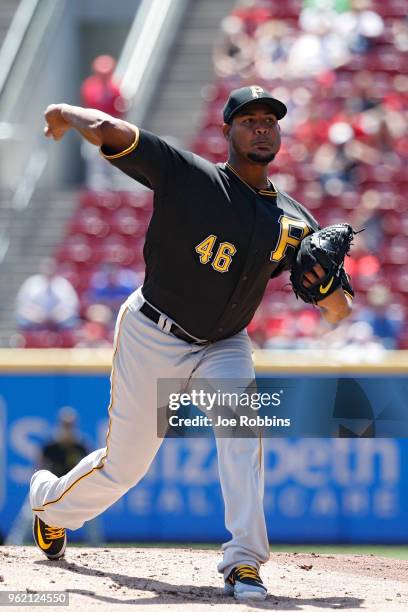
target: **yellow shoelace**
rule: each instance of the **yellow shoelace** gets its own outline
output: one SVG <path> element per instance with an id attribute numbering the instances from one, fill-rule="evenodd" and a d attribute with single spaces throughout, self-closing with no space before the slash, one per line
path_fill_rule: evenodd
<path id="1" fill-rule="evenodd" d="M 65 537 L 65 529 L 63 528 L 55 527 L 51 527 L 47 526 L 45 529 L 46 533 L 46 536 L 48 540 L 54 540 Z"/>
<path id="2" fill-rule="evenodd" d="M 243 564 L 236 567 L 236 574 L 239 580 L 246 578 L 252 579 L 257 581 L 262 582 L 257 569 L 252 566 Z"/>

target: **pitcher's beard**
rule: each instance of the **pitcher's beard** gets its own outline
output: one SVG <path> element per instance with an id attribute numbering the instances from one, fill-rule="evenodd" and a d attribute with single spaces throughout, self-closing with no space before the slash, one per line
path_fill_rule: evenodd
<path id="1" fill-rule="evenodd" d="M 263 155 L 258 153 L 253 153 L 251 152 L 247 154 L 247 158 L 252 161 L 258 164 L 264 165 L 268 165 L 271 161 L 273 161 L 276 155 L 275 153 L 271 153 Z"/>

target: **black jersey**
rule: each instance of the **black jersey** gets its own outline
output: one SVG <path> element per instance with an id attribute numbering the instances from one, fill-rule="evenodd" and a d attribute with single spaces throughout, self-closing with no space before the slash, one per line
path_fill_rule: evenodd
<path id="1" fill-rule="evenodd" d="M 319 227 L 316 220 L 303 206 L 271 184 L 269 190 L 256 190 L 243 181 L 228 164 L 214 164 L 192 153 L 174 148 L 158 137 L 144 130 L 140 130 L 138 141 L 127 150 L 113 155 L 105 148 L 101 152 L 113 165 L 154 191 L 153 215 L 147 232 L 144 250 L 146 273 L 142 292 L 146 299 L 191 334 L 200 339 L 217 340 L 237 333 L 249 324 L 263 296 L 268 281 L 290 267 L 296 247 L 304 236 Z"/>

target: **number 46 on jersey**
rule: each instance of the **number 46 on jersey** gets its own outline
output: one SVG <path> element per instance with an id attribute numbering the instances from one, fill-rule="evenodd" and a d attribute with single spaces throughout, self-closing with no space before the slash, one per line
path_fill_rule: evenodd
<path id="1" fill-rule="evenodd" d="M 221 242 L 219 245 L 214 257 L 213 258 L 214 250 L 214 246 L 217 240 L 217 236 L 212 234 L 206 238 L 195 247 L 195 251 L 200 255 L 200 263 L 205 264 L 211 261 L 212 267 L 217 271 L 223 273 L 227 272 L 231 264 L 233 255 L 236 253 L 236 247 L 232 244 L 228 242 Z"/>
<path id="2" fill-rule="evenodd" d="M 286 254 L 288 247 L 296 248 L 300 242 L 311 230 L 304 221 L 292 218 L 282 214 L 279 219 L 280 230 L 276 247 L 271 253 L 270 260 L 276 262 L 281 261 Z M 212 234 L 207 237 L 195 247 L 195 251 L 199 254 L 200 263 L 205 264 L 211 262 L 211 266 L 217 271 L 221 273 L 227 272 L 232 262 L 232 258 L 238 249 L 230 242 L 221 242 L 218 247 L 214 256 L 215 246 L 217 236 Z"/>

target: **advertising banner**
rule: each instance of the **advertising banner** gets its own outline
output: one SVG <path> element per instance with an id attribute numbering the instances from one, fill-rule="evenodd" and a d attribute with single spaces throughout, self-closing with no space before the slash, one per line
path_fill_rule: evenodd
<path id="1" fill-rule="evenodd" d="M 271 542 L 385 542 L 408 543 L 408 440 L 394 437 L 358 437 L 370 434 L 379 417 L 388 422 L 401 417 L 401 406 L 406 408 L 405 379 L 390 375 L 373 379 L 365 375 L 364 379 L 353 378 L 346 383 L 327 378 L 331 391 L 328 396 L 317 380 L 302 378 L 302 389 L 297 391 L 296 379 L 288 377 L 284 383 L 297 394 L 297 411 L 303 406 L 305 419 L 314 405 L 320 412 L 323 397 L 330 397 L 331 409 L 340 404 L 348 410 L 340 416 L 348 418 L 346 438 L 284 436 L 264 439 L 265 463 L 265 509 Z M 112 541 L 151 541 L 220 542 L 228 538 L 223 519 L 224 511 L 218 476 L 214 438 L 208 435 L 166 438 L 148 473 L 140 483 L 101 516 L 99 525 L 103 538 Z M 0 373 L 0 528 L 4 538 L 15 523 L 28 492 L 29 480 L 37 463 L 41 446 L 53 437 L 58 411 L 65 406 L 71 406 L 78 412 L 80 437 L 90 451 L 104 446 L 108 422 L 109 378 L 106 373 L 26 373 Z M 355 400 L 344 401 L 344 384 L 351 385 Z M 85 528 L 71 534 L 71 539 L 88 538 Z"/>

